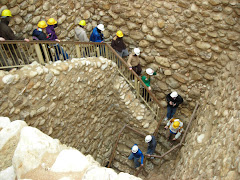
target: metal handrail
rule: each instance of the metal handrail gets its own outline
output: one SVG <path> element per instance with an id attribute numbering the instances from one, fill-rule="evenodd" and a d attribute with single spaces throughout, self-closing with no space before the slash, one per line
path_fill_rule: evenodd
<path id="1" fill-rule="evenodd" d="M 58 42 L 54 41 L 33 40 L 28 42 L 20 40 L 10 40 L 6 41 L 0 41 L 0 60 L 2 56 L 3 61 L 0 61 L 0 68 L 5 69 L 16 67 L 21 67 L 32 62 L 36 60 L 41 64 L 49 63 L 51 61 L 61 60 L 65 60 L 69 59 L 68 54 L 73 57 L 82 58 L 80 57 L 102 56 L 112 60 L 113 61 L 118 64 L 118 69 L 119 73 L 123 76 L 130 86 L 136 90 L 136 97 L 142 101 L 151 111 L 156 119 L 158 118 L 161 107 L 160 103 L 152 92 L 148 88 L 142 80 L 134 71 L 129 69 L 128 65 L 116 52 L 108 43 L 85 42 L 73 41 L 62 41 Z M 145 89 L 149 96 L 152 101 L 151 103 L 147 102 L 146 98 L 147 94 L 140 95 L 140 85 Z M 135 81 L 134 85 L 128 78 L 132 76 Z M 125 72 L 121 71 L 122 67 L 126 70 Z M 17 53 L 15 50 L 16 47 Z"/>

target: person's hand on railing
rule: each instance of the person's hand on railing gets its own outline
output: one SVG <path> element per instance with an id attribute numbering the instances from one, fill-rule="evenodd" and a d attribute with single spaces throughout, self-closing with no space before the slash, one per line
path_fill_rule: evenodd
<path id="1" fill-rule="evenodd" d="M 6 40 L 2 37 L 0 37 L 0 41 L 4 41 Z"/>
<path id="2" fill-rule="evenodd" d="M 55 41 L 60 42 L 60 40 L 59 39 L 55 39 Z"/>
<path id="3" fill-rule="evenodd" d="M 167 130 L 168 128 L 168 126 L 163 127 Z"/>
<path id="4" fill-rule="evenodd" d="M 173 141 L 176 141 L 176 138 L 173 138 Z"/>
<path id="5" fill-rule="evenodd" d="M 30 40 L 25 38 L 24 41 L 29 42 Z"/>
<path id="6" fill-rule="evenodd" d="M 132 70 L 132 67 L 129 67 L 129 70 Z"/>
<path id="7" fill-rule="evenodd" d="M 148 89 L 151 91 L 151 87 L 149 85 Z"/>

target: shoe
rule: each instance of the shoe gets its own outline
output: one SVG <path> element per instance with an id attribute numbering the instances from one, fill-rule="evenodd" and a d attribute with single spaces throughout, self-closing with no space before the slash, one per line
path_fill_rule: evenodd
<path id="1" fill-rule="evenodd" d="M 134 78 L 132 81 L 133 82 L 135 82 Z"/>
<path id="2" fill-rule="evenodd" d="M 167 121 L 169 119 L 166 117 L 165 116 L 164 121 Z"/>

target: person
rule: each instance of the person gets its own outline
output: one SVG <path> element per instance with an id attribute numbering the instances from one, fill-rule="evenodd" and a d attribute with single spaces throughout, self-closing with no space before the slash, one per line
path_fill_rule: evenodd
<path id="1" fill-rule="evenodd" d="M 132 148 L 131 149 L 131 153 L 129 157 L 127 158 L 130 160 L 134 160 L 135 169 L 136 168 L 140 166 L 139 160 L 141 156 L 141 166 L 143 166 L 144 155 L 143 155 L 142 151 L 138 148 L 137 144 L 134 144 Z"/>
<path id="2" fill-rule="evenodd" d="M 163 119 L 166 121 L 172 118 L 173 116 L 176 112 L 178 106 L 182 103 L 183 103 L 183 98 L 179 95 L 178 94 L 176 91 L 174 91 L 170 93 L 166 96 L 167 104 L 167 116 Z"/>
<path id="3" fill-rule="evenodd" d="M 164 128 L 167 130 L 168 129 L 169 129 L 166 133 L 166 138 L 169 139 L 171 138 L 171 135 L 175 135 L 175 138 L 174 136 L 173 141 L 177 140 L 180 136 L 183 130 L 183 122 L 178 119 L 173 118 L 169 120 Z"/>
<path id="4" fill-rule="evenodd" d="M 157 143 L 155 137 L 156 136 L 151 135 L 147 135 L 145 138 L 145 142 L 149 144 L 148 145 L 147 155 L 152 155 L 155 151 Z M 154 159 L 154 157 L 151 157 L 151 159 Z"/>
<path id="5" fill-rule="evenodd" d="M 81 20 L 79 23 L 79 27 L 78 25 L 75 29 L 75 38 L 80 41 L 83 42 L 89 42 L 89 40 L 86 34 L 86 32 L 84 28 L 86 26 L 86 22 L 85 20 Z M 84 45 L 83 46 L 81 49 L 83 57 L 88 56 L 86 55 L 90 55 L 90 51 L 88 46 Z"/>
<path id="6" fill-rule="evenodd" d="M 15 35 L 11 28 L 8 26 L 10 22 L 12 15 L 10 10 L 6 9 L 4 10 L 3 10 L 1 14 L 0 31 L 0 37 L 2 37 L 2 41 L 5 40 L 23 40 L 27 42 L 29 42 L 29 39 L 24 38 L 15 36 Z M 22 57 L 25 63 L 27 63 L 27 59 L 24 55 L 19 49 L 16 44 L 11 44 L 13 45 L 3 45 L 3 48 L 8 51 L 9 51 L 13 58 L 13 61 L 15 61 L 15 65 L 20 65 L 18 57 Z M 9 65 L 9 63 L 4 61 L 2 61 L 4 66 Z"/>
<path id="7" fill-rule="evenodd" d="M 33 40 L 49 40 L 49 36 L 46 36 L 48 35 L 44 33 L 46 29 L 47 25 L 45 21 L 39 21 L 37 25 L 38 26 L 37 29 L 34 29 L 32 34 Z M 41 44 L 39 44 L 42 54 L 44 60 L 46 60 L 45 54 L 44 53 L 43 48 Z M 52 58 L 49 46 L 47 43 L 47 49 L 50 56 L 51 61 L 52 59 Z"/>
<path id="8" fill-rule="evenodd" d="M 56 20 L 53 18 L 49 18 L 47 22 L 48 26 L 46 27 L 46 31 L 49 37 L 49 40 L 54 41 L 60 42 L 60 41 L 57 37 L 56 32 L 55 34 L 55 29 L 58 25 Z M 55 59 L 60 60 L 59 55 L 62 54 L 64 59 L 65 60 L 69 58 L 68 55 L 58 43 L 54 45 L 55 51 L 56 56 Z"/>
<path id="9" fill-rule="evenodd" d="M 124 42 L 123 41 L 123 36 L 124 36 L 122 31 L 118 30 L 111 43 L 112 48 L 117 52 L 120 57 L 124 57 L 129 55 L 128 50 L 127 51 L 126 46 Z"/>
<path id="10" fill-rule="evenodd" d="M 146 70 L 147 76 L 142 76 L 142 78 L 141 78 L 144 83 L 148 88 L 150 91 L 151 89 L 150 83 L 151 79 L 150 76 L 155 75 L 156 75 L 156 72 L 150 68 L 147 68 Z M 144 87 L 143 90 L 143 96 L 147 102 L 150 101 L 150 96 L 146 89 Z"/>
<path id="11" fill-rule="evenodd" d="M 78 25 L 75 29 L 75 38 L 80 41 L 83 42 L 89 42 L 89 40 L 86 34 L 86 32 L 84 28 L 86 26 L 86 22 L 85 20 L 81 20 L 79 23 L 79 27 Z"/>
<path id="12" fill-rule="evenodd" d="M 135 71 L 138 76 L 140 76 L 142 71 L 142 69 L 140 63 L 139 54 L 140 56 L 140 49 L 138 48 L 134 48 L 132 52 L 129 56 L 127 63 L 129 67 L 129 69 Z"/>
<path id="13" fill-rule="evenodd" d="M 98 26 L 94 28 L 93 31 L 90 36 L 90 41 L 95 42 L 104 42 L 104 37 L 102 33 L 105 29 L 103 24 L 98 24 L 100 25 L 96 25 Z"/>

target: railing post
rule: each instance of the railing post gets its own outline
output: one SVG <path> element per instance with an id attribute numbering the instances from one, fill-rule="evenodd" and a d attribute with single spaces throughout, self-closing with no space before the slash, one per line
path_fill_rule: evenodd
<path id="1" fill-rule="evenodd" d="M 109 59 L 109 55 L 108 52 L 109 54 L 108 48 L 105 44 L 106 56 L 106 58 Z"/>
<path id="2" fill-rule="evenodd" d="M 96 48 L 97 53 L 97 57 L 100 57 L 100 54 L 99 47 Z"/>
<path id="3" fill-rule="evenodd" d="M 46 62 L 49 63 L 49 57 L 46 49 L 46 45 L 44 44 L 42 44 L 43 49 L 45 57 L 46 57 Z"/>
<path id="4" fill-rule="evenodd" d="M 134 85 L 136 90 L 137 88 L 137 81 L 138 83 L 137 78 L 134 74 Z"/>
<path id="5" fill-rule="evenodd" d="M 138 80 L 136 92 L 137 92 L 137 99 L 139 99 L 140 91 L 140 82 Z"/>
<path id="6" fill-rule="evenodd" d="M 75 45 L 77 56 L 78 58 L 82 58 L 81 57 L 80 49 L 78 44 Z"/>
<path id="7" fill-rule="evenodd" d="M 39 44 L 35 43 L 34 46 L 38 59 L 41 64 L 44 64 L 44 60 L 41 52 Z"/>

